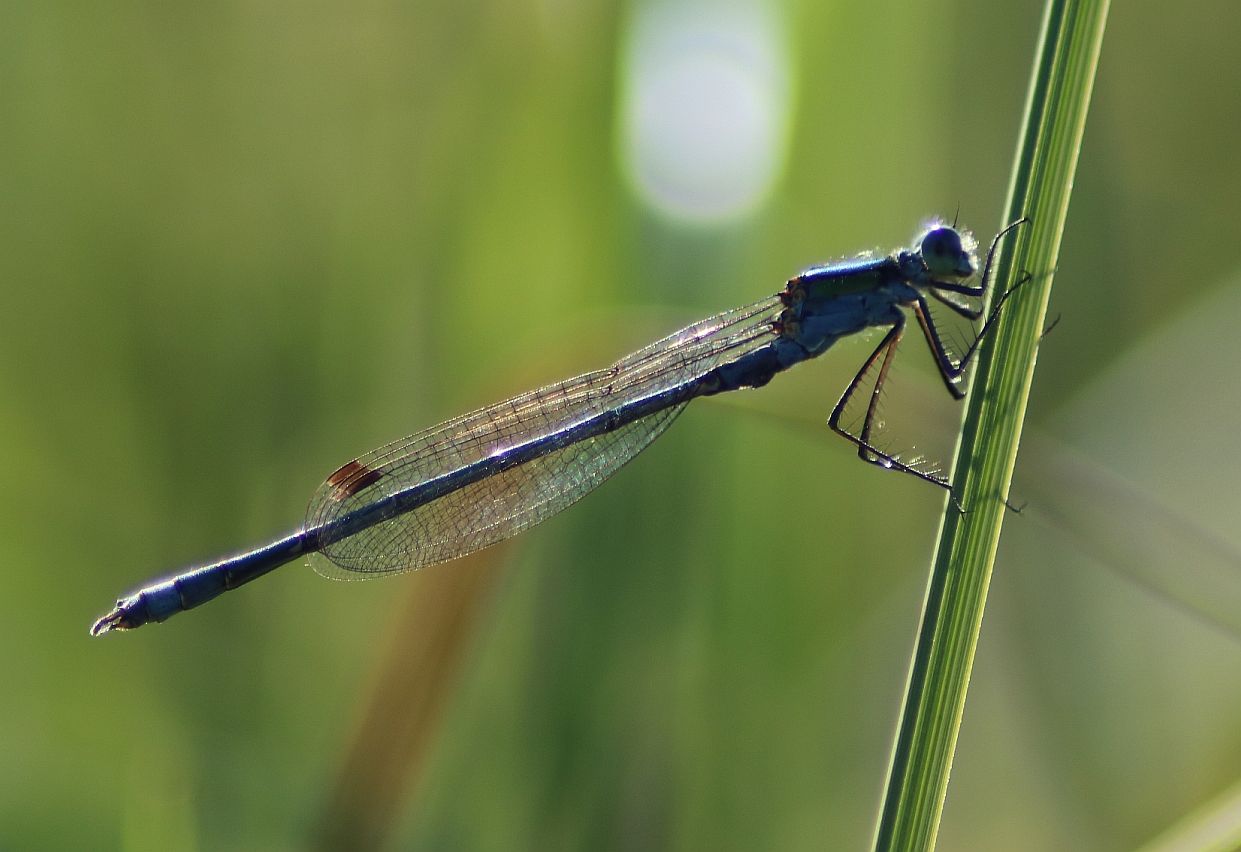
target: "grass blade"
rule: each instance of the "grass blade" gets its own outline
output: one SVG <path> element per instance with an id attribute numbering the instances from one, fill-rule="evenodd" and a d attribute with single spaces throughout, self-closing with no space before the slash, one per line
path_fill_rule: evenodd
<path id="1" fill-rule="evenodd" d="M 1032 219 L 1011 250 L 1006 245 L 999 263 L 996 293 L 1012 285 L 1019 270 L 1033 271 L 1034 279 L 1013 297 L 980 358 L 953 467 L 955 493 L 966 513 L 948 504 L 940 534 L 874 844 L 877 850 L 930 850 L 935 843 L 1009 487 L 1064 225 L 1108 8 L 1108 0 L 1048 0 L 1009 194 L 1007 222 L 1026 215 Z"/>

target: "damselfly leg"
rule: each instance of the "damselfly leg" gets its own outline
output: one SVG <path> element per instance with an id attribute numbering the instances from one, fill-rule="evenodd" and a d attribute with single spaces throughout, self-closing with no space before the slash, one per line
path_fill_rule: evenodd
<path id="1" fill-rule="evenodd" d="M 904 315 L 898 313 L 896 321 L 847 386 L 828 418 L 830 428 L 857 446 L 859 458 L 869 463 L 910 474 L 949 490 L 951 486 L 946 477 L 920 469 L 877 447 L 872 440 L 881 394 L 897 347 L 902 337 L 905 325 Z M 954 362 L 932 317 L 925 297 L 920 295 L 913 303 L 912 307 L 946 388 L 955 399 L 962 399 L 965 395 L 959 383 L 983 340 L 993 326 L 1009 296 L 1032 278 L 1024 272 L 1015 284 L 998 297 L 987 318 L 964 353 Z M 991 284 L 995 259 L 1001 239 L 1029 220 L 1022 217 L 997 233 L 991 244 L 977 286 L 943 281 L 933 281 L 927 289 L 931 296 L 971 322 L 982 316 L 982 311 L 957 302 L 946 294 L 951 293 L 977 298 L 984 297 Z M 851 399 L 877 362 L 879 365 L 860 430 L 855 434 L 840 424 L 841 418 Z"/>

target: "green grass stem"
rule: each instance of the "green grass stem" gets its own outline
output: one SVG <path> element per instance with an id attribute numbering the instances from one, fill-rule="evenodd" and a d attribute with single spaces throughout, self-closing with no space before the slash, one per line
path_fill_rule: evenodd
<path id="1" fill-rule="evenodd" d="M 874 844 L 876 850 L 926 850 L 934 847 L 946 792 L 1012 474 L 1069 201 L 1109 5 L 1108 0 L 1048 0 L 1008 199 L 1006 223 L 1027 215 L 1032 220 L 1000 255 L 994 292 L 1004 292 L 1024 270 L 1033 273 L 1033 280 L 1015 293 L 979 358 L 953 466 L 954 493 L 964 512 L 948 502 L 939 537 Z"/>

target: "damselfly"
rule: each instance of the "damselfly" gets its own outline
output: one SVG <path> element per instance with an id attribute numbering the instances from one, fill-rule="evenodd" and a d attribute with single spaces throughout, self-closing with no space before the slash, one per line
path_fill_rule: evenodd
<path id="1" fill-rule="evenodd" d="M 154 583 L 125 598 L 90 628 L 93 635 L 167 620 L 309 553 L 320 574 L 353 578 L 399 573 L 459 557 L 514 535 L 573 504 L 652 442 L 692 399 L 765 385 L 776 373 L 821 354 L 840 338 L 874 327 L 888 329 L 833 408 L 827 425 L 854 444 L 862 460 L 949 488 L 948 481 L 875 446 L 876 415 L 881 391 L 906 325 L 905 309 L 912 310 L 950 395 L 962 399 L 961 378 L 1011 290 L 1001 294 L 971 344 L 955 360 L 931 316 L 928 296 L 969 321 L 981 319 L 983 311 L 959 299 L 986 295 L 999 242 L 1025 219 L 1009 224 L 992 240 L 979 278 L 975 242 L 969 233 L 939 222 L 925 230 L 911 248 L 808 269 L 788 281 L 781 293 L 689 326 L 603 369 L 541 388 L 444 423 L 350 461 L 329 476 L 313 496 L 303 528 L 264 547 Z M 843 411 L 877 365 L 860 429 L 854 433 L 840 423 Z"/>

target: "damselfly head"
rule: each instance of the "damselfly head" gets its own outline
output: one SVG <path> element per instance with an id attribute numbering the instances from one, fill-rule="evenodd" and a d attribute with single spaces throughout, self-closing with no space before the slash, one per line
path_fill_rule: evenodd
<path id="1" fill-rule="evenodd" d="M 934 277 L 968 278 L 977 271 L 976 243 L 973 237 L 967 232 L 958 231 L 955 227 L 944 224 L 935 223 L 921 237 L 917 246 L 917 251 L 930 274 Z"/>

